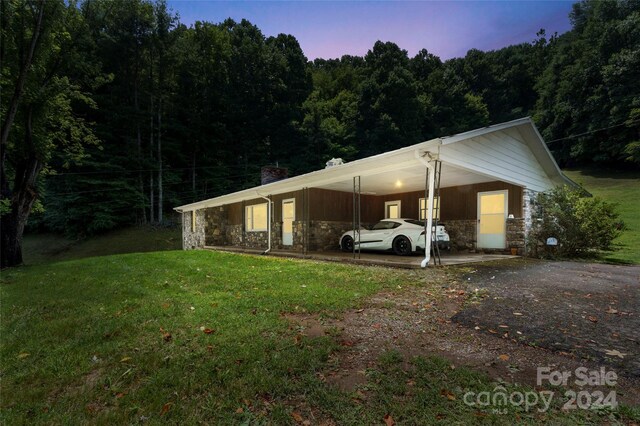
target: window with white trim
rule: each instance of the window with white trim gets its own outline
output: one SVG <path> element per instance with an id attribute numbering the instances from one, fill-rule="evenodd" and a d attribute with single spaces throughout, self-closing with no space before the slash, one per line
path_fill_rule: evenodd
<path id="1" fill-rule="evenodd" d="M 246 231 L 266 231 L 268 222 L 268 212 L 267 203 L 262 204 L 252 205 L 245 207 L 245 227 Z"/>
<path id="2" fill-rule="evenodd" d="M 426 219 L 427 215 L 427 204 L 425 198 L 419 198 L 419 219 L 422 220 Z M 433 203 L 433 208 L 432 219 L 440 219 L 440 196 L 434 198 Z"/>

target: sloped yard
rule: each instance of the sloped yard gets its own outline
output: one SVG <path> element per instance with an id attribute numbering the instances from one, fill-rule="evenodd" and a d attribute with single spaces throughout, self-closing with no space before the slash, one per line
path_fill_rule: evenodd
<path id="1" fill-rule="evenodd" d="M 492 291 L 474 292 L 478 268 L 446 268 L 412 271 L 201 251 L 106 256 L 3 271 L 0 292 L 2 300 L 0 330 L 1 424 L 145 423 L 288 424 L 397 424 L 468 424 L 480 421 L 493 424 L 534 423 L 552 420 L 566 424 L 639 421 L 639 411 L 628 407 L 637 403 L 637 383 L 624 377 L 619 386 L 625 406 L 619 411 L 562 411 L 560 399 L 545 413 L 513 406 L 500 413 L 463 403 L 465 392 L 485 392 L 504 385 L 508 391 L 531 389 L 531 373 L 537 365 L 576 366 L 583 362 L 576 357 L 524 345 L 507 337 L 484 333 L 451 320 L 456 313 L 483 305 Z M 506 271 L 518 265 L 507 264 Z"/>

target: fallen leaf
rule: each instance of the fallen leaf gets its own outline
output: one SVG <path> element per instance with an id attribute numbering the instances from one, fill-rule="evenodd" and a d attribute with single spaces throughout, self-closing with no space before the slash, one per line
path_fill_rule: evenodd
<path id="1" fill-rule="evenodd" d="M 211 334 L 215 333 L 215 330 L 207 328 L 206 328 L 202 331 L 206 334 Z"/>
<path id="2" fill-rule="evenodd" d="M 595 323 L 598 322 L 598 318 L 594 316 L 589 316 L 586 318 L 590 321 Z"/>
<path id="3" fill-rule="evenodd" d="M 23 359 L 28 357 L 31 355 L 28 353 L 24 352 L 17 355 L 19 356 L 16 356 L 20 359 Z"/>
<path id="4" fill-rule="evenodd" d="M 291 417 L 298 423 L 302 423 L 304 420 L 303 418 L 298 412 L 294 411 L 291 413 Z"/>
<path id="5" fill-rule="evenodd" d="M 503 361 L 508 361 L 510 359 L 509 355 L 505 354 L 502 354 L 498 356 L 499 359 Z"/>
<path id="6" fill-rule="evenodd" d="M 240 407 L 236 409 L 235 412 L 237 414 L 242 414 L 244 411 L 245 410 L 241 407 Z"/>
<path id="7" fill-rule="evenodd" d="M 626 353 L 621 353 L 620 351 L 616 350 L 605 350 L 605 354 L 609 356 L 616 356 L 622 359 L 625 357 Z"/>
<path id="8" fill-rule="evenodd" d="M 390 414 L 386 414 L 383 418 L 384 422 L 386 426 L 393 426 L 395 425 L 395 421 L 394 420 Z"/>
<path id="9" fill-rule="evenodd" d="M 125 363 L 131 361 L 132 359 L 133 358 L 126 356 L 128 357 L 123 357 L 120 361 L 121 363 Z"/>
<path id="10" fill-rule="evenodd" d="M 164 404 L 161 410 L 160 416 L 164 416 L 170 409 L 173 404 L 172 402 L 169 402 Z"/>
<path id="11" fill-rule="evenodd" d="M 170 333 L 166 332 L 164 333 L 163 334 L 163 339 L 165 342 L 169 342 L 172 338 L 172 335 Z"/>
<path id="12" fill-rule="evenodd" d="M 116 399 L 120 399 L 120 398 L 124 397 L 125 393 L 121 392 L 120 392 L 115 395 Z"/>
<path id="13" fill-rule="evenodd" d="M 450 400 L 455 400 L 456 398 L 454 394 L 448 390 L 444 389 L 441 389 L 440 394 Z"/>

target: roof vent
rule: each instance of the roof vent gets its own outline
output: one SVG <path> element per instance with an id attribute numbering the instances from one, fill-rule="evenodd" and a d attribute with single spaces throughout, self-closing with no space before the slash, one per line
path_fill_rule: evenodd
<path id="1" fill-rule="evenodd" d="M 326 168 L 329 168 L 340 165 L 345 164 L 344 160 L 341 158 L 332 158 L 332 159 L 326 162 Z"/>

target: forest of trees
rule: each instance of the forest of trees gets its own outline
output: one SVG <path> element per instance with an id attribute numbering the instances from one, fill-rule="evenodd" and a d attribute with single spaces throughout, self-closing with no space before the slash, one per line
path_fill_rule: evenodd
<path id="1" fill-rule="evenodd" d="M 367 55 L 308 61 L 293 35 L 266 36 L 250 21 L 198 22 L 187 28 L 162 0 L 89 0 L 77 2 L 61 0 L 10 0 L 0 2 L 1 185 L 2 267 L 21 262 L 19 242 L 28 219 L 30 229 L 62 232 L 74 237 L 90 235 L 125 225 L 165 222 L 172 207 L 259 184 L 260 166 L 277 163 L 294 175 L 321 168 L 330 157 L 341 157 L 348 161 L 426 140 L 526 116 L 532 116 L 560 164 L 635 167 L 640 163 L 640 2 L 636 1 L 585 1 L 575 4 L 571 14 L 572 30 L 562 35 L 532 34 L 532 42 L 488 52 L 470 50 L 465 57 L 444 61 L 424 49 L 413 57 L 392 42 L 376 42 Z"/>

